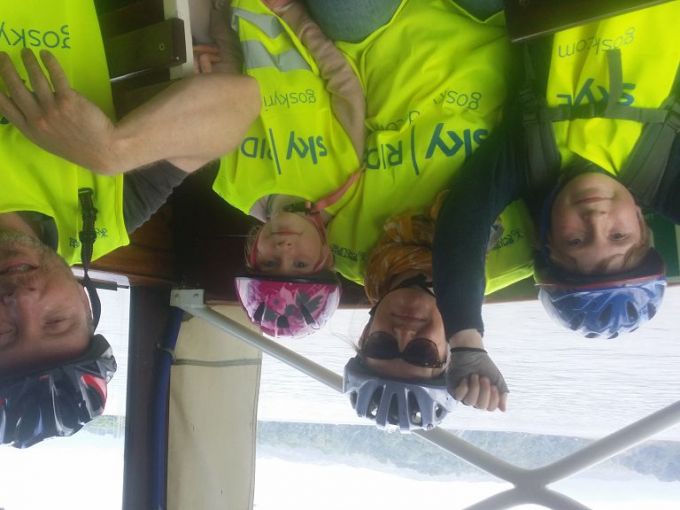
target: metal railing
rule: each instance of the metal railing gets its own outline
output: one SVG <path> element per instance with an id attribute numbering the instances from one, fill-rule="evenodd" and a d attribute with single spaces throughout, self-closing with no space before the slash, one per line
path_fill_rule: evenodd
<path id="1" fill-rule="evenodd" d="M 415 434 L 494 476 L 511 483 L 514 487 L 470 506 L 465 510 L 496 510 L 509 508 L 522 504 L 534 504 L 557 510 L 590 510 L 587 506 L 547 487 L 549 485 L 589 468 L 630 448 L 664 430 L 680 423 L 680 400 L 567 456 L 543 467 L 531 469 L 522 468 L 502 460 L 474 446 L 462 439 L 440 428 L 429 431 L 419 431 Z M 334 372 L 255 332 L 205 305 L 202 290 L 173 290 L 170 304 L 202 319 L 252 346 L 293 367 L 338 392 L 342 392 L 342 377 Z"/>

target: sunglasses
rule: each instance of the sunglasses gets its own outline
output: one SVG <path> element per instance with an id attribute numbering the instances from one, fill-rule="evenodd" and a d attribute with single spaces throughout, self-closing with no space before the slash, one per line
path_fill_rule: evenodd
<path id="1" fill-rule="evenodd" d="M 417 366 L 431 368 L 440 368 L 446 364 L 446 360 L 441 360 L 439 356 L 438 348 L 432 340 L 422 337 L 415 338 L 408 343 L 403 352 L 400 351 L 397 339 L 389 333 L 381 331 L 377 331 L 368 335 L 365 339 L 361 347 L 360 351 L 364 356 L 376 359 L 386 360 L 391 359 L 401 359 L 410 364 Z"/>

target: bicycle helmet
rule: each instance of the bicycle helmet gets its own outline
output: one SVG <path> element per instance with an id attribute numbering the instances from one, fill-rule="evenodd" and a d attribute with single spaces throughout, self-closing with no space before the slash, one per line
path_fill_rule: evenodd
<path id="1" fill-rule="evenodd" d="M 91 340 L 87 351 L 77 359 L 58 366 L 32 373 L 14 376 L 0 380 L 0 444 L 10 444 L 17 448 L 27 448 L 49 437 L 64 437 L 73 435 L 85 424 L 103 413 L 107 397 L 107 384 L 117 369 L 110 345 L 102 335 L 94 335 Z"/>
<path id="2" fill-rule="evenodd" d="M 237 277 L 235 282 L 238 297 L 251 322 L 259 326 L 260 330 L 271 337 L 288 338 L 300 338 L 311 334 L 321 329 L 332 316 L 339 306 L 341 291 L 341 287 L 336 277 L 329 271 L 317 274 L 300 277 L 285 277 L 250 274 Z"/>
<path id="3" fill-rule="evenodd" d="M 626 272 L 609 275 L 584 275 L 571 273 L 555 265 L 544 255 L 537 256 L 535 266 L 535 276 L 539 290 L 539 298 L 550 317 L 558 323 L 588 338 L 615 338 L 621 333 L 632 332 L 644 323 L 653 318 L 661 305 L 666 285 L 663 259 L 653 247 L 638 266 Z"/>
<path id="4" fill-rule="evenodd" d="M 343 393 L 349 394 L 351 405 L 359 417 L 364 417 L 374 421 L 379 428 L 384 429 L 397 428 L 403 433 L 419 430 L 430 430 L 440 424 L 456 403 L 452 396 L 448 393 L 444 374 L 434 379 L 424 381 L 412 379 L 406 380 L 380 377 L 363 364 L 360 358 L 357 356 L 350 359 L 344 368 Z"/>

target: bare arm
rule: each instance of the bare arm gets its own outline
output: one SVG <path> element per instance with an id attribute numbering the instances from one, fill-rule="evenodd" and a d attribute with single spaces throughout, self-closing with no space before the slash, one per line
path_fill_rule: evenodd
<path id="1" fill-rule="evenodd" d="M 44 149 L 95 172 L 110 175 L 121 173 L 164 159 L 185 171 L 190 172 L 237 147 L 249 126 L 258 115 L 260 102 L 257 84 L 248 77 L 220 74 L 195 76 L 172 85 L 115 124 L 95 105 L 72 89 L 61 67 L 53 55 L 45 50 L 40 54 L 49 75 L 49 80 L 40 67 L 34 54 L 29 50 L 23 50 L 22 56 L 29 78 L 32 91 L 22 82 L 8 54 L 0 53 L 0 76 L 7 86 L 9 96 L 0 93 L 0 112 L 28 138 Z"/>

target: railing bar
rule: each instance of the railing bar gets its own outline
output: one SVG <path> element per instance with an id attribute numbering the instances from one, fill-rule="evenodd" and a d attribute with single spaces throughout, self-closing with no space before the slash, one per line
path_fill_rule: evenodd
<path id="1" fill-rule="evenodd" d="M 414 433 L 440 447 L 461 458 L 471 464 L 497 477 L 517 485 L 518 481 L 524 478 L 529 471 L 506 462 L 496 457 L 441 428 L 436 428 L 430 431 L 415 431 Z"/>
<path id="2" fill-rule="evenodd" d="M 546 485 L 555 482 L 594 465 L 630 448 L 664 430 L 680 423 L 680 401 L 670 405 L 591 444 L 576 452 L 548 465 L 534 470 L 532 476 L 539 484 Z"/>

